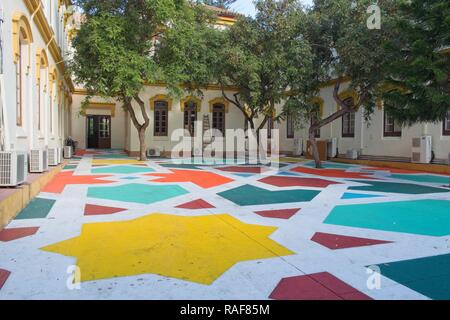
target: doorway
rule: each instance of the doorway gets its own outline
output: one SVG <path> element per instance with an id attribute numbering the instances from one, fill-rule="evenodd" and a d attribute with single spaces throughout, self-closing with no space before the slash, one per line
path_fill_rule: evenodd
<path id="1" fill-rule="evenodd" d="M 87 118 L 87 148 L 100 149 L 111 149 L 111 116 L 107 115 L 88 115 Z"/>

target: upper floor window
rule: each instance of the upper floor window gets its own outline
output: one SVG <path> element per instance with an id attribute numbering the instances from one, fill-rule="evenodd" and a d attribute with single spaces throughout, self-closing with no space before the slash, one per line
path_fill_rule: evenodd
<path id="1" fill-rule="evenodd" d="M 354 112 L 350 112 L 345 114 L 342 116 L 342 137 L 347 137 L 354 138 L 355 134 L 355 114 Z"/>
<path id="2" fill-rule="evenodd" d="M 154 136 L 167 136 L 168 134 L 168 102 L 166 101 L 155 101 L 154 106 Z"/>
<path id="3" fill-rule="evenodd" d="M 385 111 L 384 112 L 384 128 L 383 133 L 385 137 L 400 137 L 402 134 L 401 130 L 401 126 L 398 123 L 394 118 L 394 117 L 390 115 Z"/>
<path id="4" fill-rule="evenodd" d="M 219 130 L 222 134 L 223 137 L 225 134 L 225 106 L 222 104 L 217 103 L 213 105 L 212 116 L 212 128 L 215 129 Z"/>
<path id="5" fill-rule="evenodd" d="M 450 135 L 450 110 L 448 110 L 445 117 L 444 116 L 443 127 L 443 135 Z"/>
<path id="6" fill-rule="evenodd" d="M 195 127 L 195 123 L 197 120 L 197 112 L 198 106 L 196 102 L 192 101 L 189 101 L 185 103 L 184 108 L 184 129 L 188 131 L 191 137 L 195 136 L 194 135 Z"/>
<path id="7" fill-rule="evenodd" d="M 294 120 L 292 115 L 288 114 L 286 120 L 286 130 L 287 138 L 290 139 L 294 138 Z"/>

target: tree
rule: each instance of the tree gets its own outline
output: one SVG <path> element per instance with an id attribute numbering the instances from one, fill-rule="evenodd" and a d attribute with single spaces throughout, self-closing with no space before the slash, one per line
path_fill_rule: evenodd
<path id="1" fill-rule="evenodd" d="M 260 0 L 256 2 L 257 13 L 255 18 L 239 16 L 236 23 L 223 33 L 220 44 L 214 47 L 219 49 L 215 51 L 216 58 L 210 67 L 213 79 L 221 86 L 223 97 L 233 106 L 241 111 L 250 128 L 256 135 L 259 147 L 260 130 L 266 125 L 268 120 L 279 121 L 287 115 L 283 107 L 281 112 L 276 113 L 276 105 L 286 103 L 286 91 L 304 87 L 304 81 L 311 76 L 312 71 L 311 50 L 306 40 L 298 36 L 297 16 L 302 14 L 302 7 L 296 0 Z M 232 95 L 226 93 L 226 88 L 230 86 L 235 87 L 237 91 Z M 257 126 L 255 119 L 257 118 L 263 119 Z M 291 68 L 295 64 L 296 69 Z"/>
<path id="2" fill-rule="evenodd" d="M 238 0 L 204 0 L 203 2 L 208 5 L 214 6 L 226 9 L 230 7 L 231 5 L 237 1 Z"/>
<path id="3" fill-rule="evenodd" d="M 367 121 L 373 112 L 379 95 L 379 87 L 386 75 L 382 68 L 392 57 L 392 52 L 387 51 L 385 45 L 390 36 L 390 31 L 386 29 L 369 29 L 366 22 L 370 16 L 366 11 L 373 2 L 369 0 L 316 0 L 313 7 L 307 12 L 307 17 L 298 22 L 303 26 L 302 34 L 310 43 L 313 53 L 313 63 L 315 72 L 306 82 L 306 92 L 300 92 L 300 97 L 296 91 L 291 94 L 291 109 L 311 121 L 308 132 L 316 167 L 321 167 L 315 134 L 317 130 L 349 113 L 354 113 L 362 106 Z M 333 98 L 338 107 L 336 111 L 322 119 L 317 116 L 317 107 L 311 94 L 318 92 L 320 84 L 334 80 Z M 386 19 L 396 11 L 395 1 L 377 1 L 381 9 L 381 20 Z M 352 100 L 347 100 L 339 95 L 344 84 L 355 93 Z"/>
<path id="4" fill-rule="evenodd" d="M 408 125 L 417 122 L 432 122 L 441 121 L 450 107 L 450 54 L 444 50 L 450 45 L 450 5 L 448 1 L 438 0 L 415 1 L 401 2 L 397 19 L 390 21 L 394 36 L 392 41 L 388 42 L 386 46 L 388 50 L 395 54 L 395 58 L 385 64 L 384 68 L 389 76 L 385 79 L 384 90 L 382 96 L 385 110 L 400 123 Z"/>
<path id="5" fill-rule="evenodd" d="M 92 95 L 117 98 L 122 103 L 138 132 L 140 147 L 140 160 L 146 160 L 146 151 L 145 134 L 150 122 L 144 102 L 139 95 L 146 84 L 158 81 L 166 81 L 174 86 L 179 85 L 182 75 L 167 72 L 157 61 L 155 51 L 158 47 L 154 42 L 171 28 L 181 23 L 187 27 L 186 21 L 192 21 L 195 16 L 191 11 L 195 8 L 182 0 L 112 0 L 79 0 L 74 3 L 81 8 L 86 18 L 73 42 L 74 53 L 70 66 L 77 82 L 84 85 L 88 92 L 87 102 Z M 179 50 L 183 50 L 189 43 L 189 39 L 176 38 Z M 136 109 L 133 104 L 137 105 Z"/>

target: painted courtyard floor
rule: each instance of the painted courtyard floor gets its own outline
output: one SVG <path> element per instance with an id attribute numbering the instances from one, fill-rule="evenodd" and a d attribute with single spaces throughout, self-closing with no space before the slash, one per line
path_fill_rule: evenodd
<path id="1" fill-rule="evenodd" d="M 448 176 L 393 169 L 326 163 L 324 169 L 315 169 L 311 162 L 281 157 L 279 171 L 271 171 L 264 167 L 230 164 L 215 166 L 199 164 L 178 164 L 166 159 L 156 159 L 143 163 L 127 157 L 119 151 L 89 151 L 82 151 L 65 166 L 63 171 L 0 233 L 0 299 L 450 299 L 450 189 L 442 187 L 450 181 Z M 81 282 L 79 286 L 73 283 L 73 270 Z"/>

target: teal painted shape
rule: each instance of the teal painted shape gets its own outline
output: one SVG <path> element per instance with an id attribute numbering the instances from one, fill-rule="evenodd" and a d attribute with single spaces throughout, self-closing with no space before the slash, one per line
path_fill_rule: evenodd
<path id="1" fill-rule="evenodd" d="M 73 170 L 77 168 L 77 165 L 67 165 L 63 167 L 63 170 Z"/>
<path id="2" fill-rule="evenodd" d="M 184 169 L 188 169 L 203 170 L 197 166 L 198 165 L 188 164 L 177 164 L 167 163 L 163 163 L 158 165 L 168 168 Z"/>
<path id="3" fill-rule="evenodd" d="M 450 177 L 446 176 L 431 175 L 419 174 L 392 174 L 391 177 L 392 178 L 408 180 L 417 182 L 428 183 L 433 183 L 446 184 L 448 185 L 450 181 Z"/>
<path id="4" fill-rule="evenodd" d="M 335 207 L 324 221 L 324 223 L 329 224 L 378 230 L 434 236 L 441 236 L 450 235 L 450 201 L 440 200 L 417 200 L 413 201 L 388 202 L 365 204 L 343 205 Z"/>
<path id="5" fill-rule="evenodd" d="M 382 275 L 391 279 L 407 287 L 432 299 L 441 300 L 450 300 L 450 254 L 441 255 L 401 261 L 387 263 L 378 265 Z"/>
<path id="6" fill-rule="evenodd" d="M 286 203 L 310 201 L 321 192 L 320 191 L 310 190 L 288 190 L 272 191 L 253 186 L 248 184 L 232 189 L 217 194 L 241 206 L 256 205 Z"/>
<path id="7" fill-rule="evenodd" d="M 354 186 L 347 188 L 350 190 L 366 191 L 381 192 L 390 193 L 413 194 L 441 193 L 450 192 L 450 190 L 446 189 L 439 188 L 408 183 L 383 182 L 379 181 L 352 180 L 351 181 L 360 183 L 369 184 L 369 186 Z"/>
<path id="8" fill-rule="evenodd" d="M 353 168 L 356 166 L 352 165 L 339 163 L 327 162 L 322 162 L 322 168 L 329 169 L 344 169 Z M 311 161 L 312 162 L 307 162 L 302 165 L 309 167 L 314 168 L 315 168 L 315 162 Z"/>
<path id="9" fill-rule="evenodd" d="M 149 204 L 179 196 L 188 193 L 185 189 L 177 185 L 168 185 L 158 186 L 142 184 L 128 184 L 114 187 L 88 187 L 88 197 L 95 198 L 138 203 Z"/>
<path id="10" fill-rule="evenodd" d="M 122 177 L 124 178 L 120 178 L 123 179 L 127 180 L 131 180 L 140 179 L 137 177 Z"/>
<path id="11" fill-rule="evenodd" d="M 250 173 L 234 173 L 233 175 L 239 176 L 247 178 L 248 177 L 254 176 L 254 174 Z"/>
<path id="12" fill-rule="evenodd" d="M 96 159 L 131 159 L 128 155 L 124 154 L 101 154 L 99 155 L 94 155 L 93 158 Z"/>
<path id="13" fill-rule="evenodd" d="M 48 215 L 54 204 L 56 200 L 40 198 L 35 198 L 17 215 L 15 219 L 19 220 L 26 219 L 33 219 L 44 218 Z"/>
<path id="14" fill-rule="evenodd" d="M 383 196 L 377 195 L 364 194 L 354 193 L 344 193 L 341 198 L 341 199 L 345 200 L 346 199 L 351 199 L 366 198 L 370 198 L 381 197 Z"/>
<path id="15" fill-rule="evenodd" d="M 134 166 L 124 165 L 122 166 L 111 166 L 91 169 L 91 173 L 100 174 L 106 174 L 110 173 L 115 174 L 126 174 L 143 173 L 152 172 L 156 171 L 151 168 L 140 166 Z"/>
<path id="16" fill-rule="evenodd" d="M 275 175 L 288 176 L 294 176 L 298 177 L 302 175 L 300 174 L 299 174 L 292 172 L 288 172 L 289 171 L 285 172 L 280 172 Z"/>

